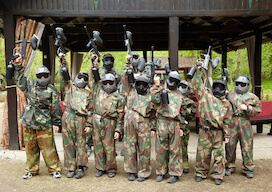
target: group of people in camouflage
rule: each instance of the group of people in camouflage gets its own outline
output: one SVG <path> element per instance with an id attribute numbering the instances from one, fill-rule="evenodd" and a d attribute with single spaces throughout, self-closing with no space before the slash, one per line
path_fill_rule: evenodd
<path id="1" fill-rule="evenodd" d="M 64 151 L 64 166 L 68 170 L 67 177 L 83 178 L 88 165 L 87 146 L 91 135 L 94 148 L 96 175 L 97 178 L 107 173 L 109 178 L 115 177 L 117 170 L 115 140 L 123 135 L 124 145 L 124 170 L 128 175 L 128 180 L 142 182 L 151 176 L 151 138 L 155 136 L 156 168 L 156 181 L 160 182 L 169 174 L 168 183 L 176 183 L 182 174 L 189 172 L 188 154 L 187 149 L 190 132 L 188 122 L 198 111 L 200 126 L 196 157 L 195 180 L 199 182 L 206 178 L 211 166 L 212 170 L 211 177 L 217 184 L 221 184 L 224 175 L 231 175 L 235 170 L 236 148 L 238 140 L 240 141 L 243 160 L 243 171 L 248 178 L 252 178 L 254 174 L 253 151 L 253 134 L 249 118 L 261 112 L 261 103 L 255 95 L 249 92 L 249 77 L 240 75 L 236 81 L 235 90 L 228 94 L 226 82 L 221 79 L 214 81 L 211 89 L 203 86 L 201 75 L 201 67 L 199 66 L 191 82 L 192 88 L 187 81 L 181 79 L 177 71 L 171 71 L 167 76 L 165 84 L 161 84 L 159 77 L 155 76 L 153 85 L 150 84 L 151 72 L 149 66 L 139 66 L 139 55 L 132 51 L 126 58 L 126 62 L 122 76 L 114 67 L 114 58 L 110 53 L 103 56 L 103 67 L 99 68 L 98 57 L 94 54 L 89 72 L 79 72 L 73 81 L 70 77 L 66 60 L 64 54 L 60 53 L 59 75 L 61 87 L 64 91 L 64 102 L 65 110 L 62 115 L 59 95 L 55 87 L 51 83 L 50 72 L 44 65 L 36 71 L 36 80 L 25 78 L 20 56 L 13 62 L 15 69 L 14 79 L 17 85 L 26 95 L 29 101 L 20 119 L 24 126 L 24 135 L 27 159 L 24 179 L 28 179 L 39 172 L 39 156 L 41 151 L 49 171 L 55 179 L 61 177 L 61 166 L 54 141 L 53 128 L 56 133 L 62 125 L 62 131 Z M 190 97 L 191 88 L 198 102 L 198 110 L 194 101 Z M 215 157 L 212 166 L 211 163 L 211 156 Z M 226 159 L 224 155 L 224 144 L 225 142 Z M 97 69 L 99 70 L 97 79 Z"/>

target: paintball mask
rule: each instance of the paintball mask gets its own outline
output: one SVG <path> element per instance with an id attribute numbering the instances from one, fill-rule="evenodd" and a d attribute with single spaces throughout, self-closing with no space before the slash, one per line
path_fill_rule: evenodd
<path id="1" fill-rule="evenodd" d="M 139 63 L 139 58 L 138 60 L 139 56 L 136 52 L 131 52 L 130 54 L 132 57 L 130 61 L 133 67 L 137 67 Z"/>
<path id="2" fill-rule="evenodd" d="M 84 72 L 79 72 L 74 80 L 74 84 L 79 88 L 85 88 L 88 83 L 89 77 L 87 72 L 83 71 Z"/>
<path id="3" fill-rule="evenodd" d="M 108 74 L 107 73 L 101 81 L 103 86 L 104 91 L 109 94 L 115 91 L 116 91 L 117 88 L 115 82 L 115 78 L 113 74 L 109 73 Z"/>
<path id="4" fill-rule="evenodd" d="M 183 79 L 180 83 L 179 91 L 183 94 L 181 95 L 188 97 L 190 93 L 190 86 L 188 82 L 184 80 Z"/>
<path id="5" fill-rule="evenodd" d="M 107 71 L 111 71 L 111 70 L 113 67 L 114 61 L 114 57 L 110 54 L 105 54 L 103 57 L 102 62 L 103 60 L 103 65 Z"/>
<path id="6" fill-rule="evenodd" d="M 167 77 L 166 82 L 167 87 L 169 90 L 173 90 L 177 89 L 180 84 L 181 79 L 177 71 L 173 71 L 169 73 Z"/>
<path id="7" fill-rule="evenodd" d="M 135 81 L 135 87 L 138 94 L 142 95 L 146 94 L 149 87 L 149 79 L 148 81 L 147 77 L 143 76 L 138 77 Z"/>
<path id="8" fill-rule="evenodd" d="M 249 89 L 249 77 L 245 75 L 242 75 L 238 77 L 235 81 L 235 89 L 236 93 L 241 94 L 247 93 Z"/>
<path id="9" fill-rule="evenodd" d="M 51 81 L 50 71 L 49 71 L 47 67 L 43 66 L 41 66 L 36 72 L 36 80 L 39 86 L 43 88 L 46 88 Z"/>
<path id="10" fill-rule="evenodd" d="M 217 79 L 219 80 L 215 80 L 213 84 L 212 89 L 213 95 L 217 98 L 219 98 L 225 95 L 226 91 L 226 86 L 227 88 L 225 81 L 221 80 L 223 79 Z"/>

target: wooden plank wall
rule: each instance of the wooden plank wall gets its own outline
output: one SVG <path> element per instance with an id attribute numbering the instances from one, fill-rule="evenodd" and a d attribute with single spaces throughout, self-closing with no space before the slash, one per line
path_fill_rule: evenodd
<path id="1" fill-rule="evenodd" d="M 8 8 L 15 9 L 49 10 L 74 11 L 88 10 L 95 11 L 108 11 L 106 10 L 115 11 L 154 11 L 158 10 L 173 11 L 214 11 L 239 10 L 262 9 L 272 9 L 272 0 L 206 0 L 142 0 L 31 0 L 27 1 L 23 0 L 10 0 L 5 3 Z"/>

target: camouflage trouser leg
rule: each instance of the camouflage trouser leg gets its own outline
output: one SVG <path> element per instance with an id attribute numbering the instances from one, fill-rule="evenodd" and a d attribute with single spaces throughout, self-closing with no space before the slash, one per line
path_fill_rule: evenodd
<path id="1" fill-rule="evenodd" d="M 101 170 L 105 170 L 109 172 L 116 172 L 117 168 L 116 157 L 115 147 L 114 140 L 114 136 L 116 124 L 116 121 L 112 119 L 105 118 L 101 119 L 101 115 L 93 114 L 93 128 L 94 126 L 93 137 L 94 150 L 95 158 L 95 165 L 96 169 Z"/>
<path id="2" fill-rule="evenodd" d="M 186 125 L 184 130 L 183 132 L 183 136 L 181 138 L 182 153 L 183 163 L 183 169 L 189 169 L 188 156 L 188 147 L 189 135 L 190 131 L 189 129 L 189 125 Z"/>
<path id="3" fill-rule="evenodd" d="M 86 134 L 86 144 L 89 146 L 93 146 L 92 132 L 91 130 L 90 132 Z"/>
<path id="4" fill-rule="evenodd" d="M 165 175 L 168 171 L 169 175 L 180 176 L 182 175 L 182 154 L 180 146 L 181 146 L 180 127 L 180 125 L 178 121 L 173 121 L 166 119 L 162 118 L 158 118 L 158 127 L 156 135 L 156 174 L 158 175 L 162 174 Z"/>
<path id="5" fill-rule="evenodd" d="M 31 128 L 25 127 L 24 128 L 24 137 L 26 153 L 26 159 L 27 157 L 25 172 L 36 173 L 38 173 L 39 169 L 40 155 L 40 150 L 42 154 L 47 167 L 48 167 L 48 172 L 51 174 L 56 171 L 60 172 L 61 170 L 61 163 L 58 156 L 55 144 L 53 132 L 52 128 L 50 128 L 46 130 L 35 130 Z"/>
<path id="6" fill-rule="evenodd" d="M 202 129 L 199 129 L 199 134 L 197 150 L 196 161 L 196 176 L 199 176 L 203 178 L 206 178 L 208 174 L 210 167 L 210 166 L 212 154 L 213 151 L 214 158 L 214 162 L 212 166 L 211 177 L 214 179 L 223 179 L 223 178 L 225 174 L 225 161 L 223 153 L 223 131 L 221 130 L 211 130 L 207 131 Z"/>
<path id="7" fill-rule="evenodd" d="M 128 110 L 128 111 L 125 117 L 124 136 L 124 169 L 126 173 L 133 173 L 137 174 L 138 170 L 138 177 L 143 177 L 148 178 L 151 174 L 150 154 L 151 146 L 151 134 L 150 127 L 149 118 L 145 118 L 141 116 L 136 112 Z M 139 158 L 139 163 L 137 160 L 137 151 Z M 136 168 L 138 163 L 138 169 Z"/>
<path id="8" fill-rule="evenodd" d="M 76 115 L 72 112 L 67 112 L 66 110 L 63 114 L 62 119 L 62 129 L 63 127 L 62 133 L 63 137 L 64 155 L 64 164 L 68 171 L 69 170 L 75 171 L 76 170 L 78 166 L 88 167 L 88 158 L 86 148 L 86 135 L 84 130 L 86 122 L 86 118 L 84 116 L 80 116 Z"/>
<path id="9" fill-rule="evenodd" d="M 230 125 L 231 129 L 230 134 L 230 138 L 229 143 L 226 144 L 226 158 L 227 160 L 226 167 L 231 169 L 232 172 L 234 172 L 236 167 L 235 163 L 236 157 L 236 149 L 238 141 L 239 140 L 240 142 L 242 154 L 243 162 L 242 166 L 244 174 L 245 173 L 253 173 L 255 165 L 254 166 L 253 157 L 253 133 L 250 121 L 246 118 L 237 117 L 233 117 L 232 121 Z"/>

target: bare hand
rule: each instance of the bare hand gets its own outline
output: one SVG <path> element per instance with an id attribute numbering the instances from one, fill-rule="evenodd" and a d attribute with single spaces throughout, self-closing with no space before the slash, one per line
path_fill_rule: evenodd
<path id="1" fill-rule="evenodd" d="M 244 104 L 242 104 L 238 107 L 242 110 L 247 110 L 247 106 Z"/>
<path id="2" fill-rule="evenodd" d="M 114 137 L 114 139 L 118 139 L 120 137 L 120 133 L 119 132 L 115 132 Z"/>
<path id="3" fill-rule="evenodd" d="M 181 138 L 183 135 L 183 131 L 184 130 L 180 129 L 180 134 Z"/>
<path id="4" fill-rule="evenodd" d="M 223 144 L 224 143 L 225 144 L 229 142 L 229 138 L 224 138 Z"/>
<path id="5" fill-rule="evenodd" d="M 54 133 L 58 133 L 59 131 L 59 127 L 54 125 L 53 126 Z"/>
<path id="6" fill-rule="evenodd" d="M 151 137 L 152 139 L 155 135 L 155 131 L 151 131 Z"/>
<path id="7" fill-rule="evenodd" d="M 58 57 L 60 58 L 61 57 L 65 57 L 65 54 L 61 52 L 59 52 Z"/>
<path id="8" fill-rule="evenodd" d="M 156 74 L 154 77 L 154 84 L 156 85 L 160 85 L 160 76 L 159 78 Z"/>
<path id="9" fill-rule="evenodd" d="M 92 130 L 91 129 L 90 127 L 85 127 L 84 131 L 86 132 L 84 133 L 88 133 Z"/>
<path id="10" fill-rule="evenodd" d="M 126 63 L 129 63 L 129 60 L 133 57 L 131 55 L 127 55 L 126 58 Z"/>

